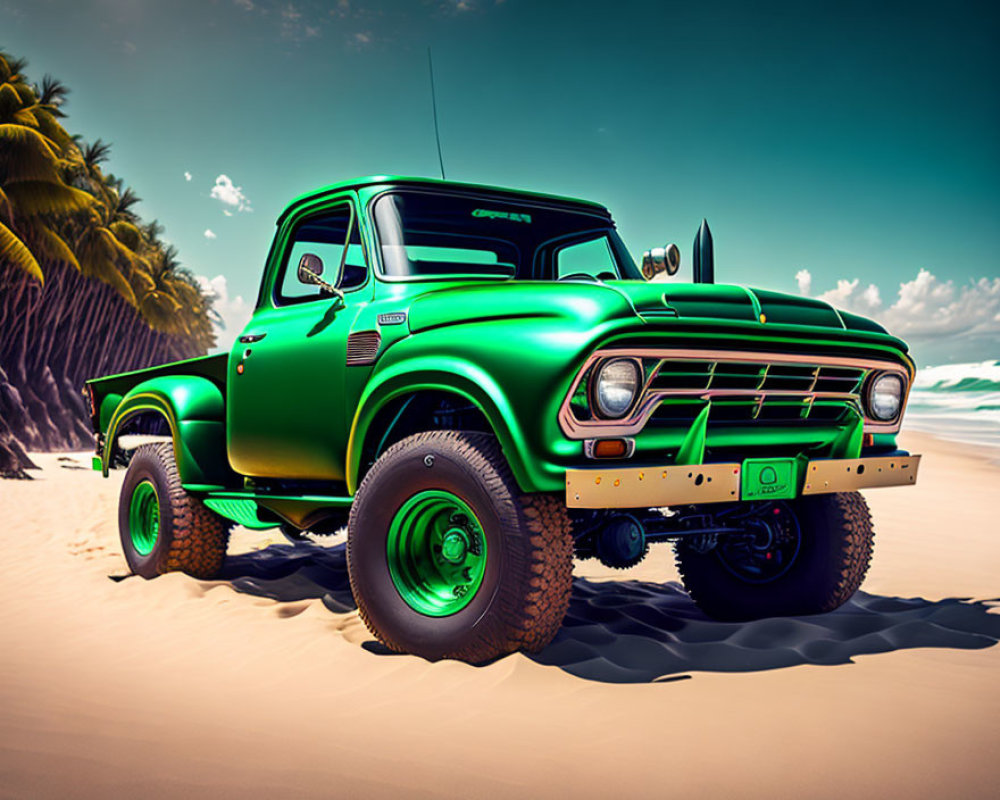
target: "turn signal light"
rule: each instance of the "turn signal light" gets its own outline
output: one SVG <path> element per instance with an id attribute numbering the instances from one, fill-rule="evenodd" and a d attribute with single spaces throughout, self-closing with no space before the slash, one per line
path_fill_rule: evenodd
<path id="1" fill-rule="evenodd" d="M 606 439 L 595 442 L 593 452 L 595 458 L 620 458 L 625 456 L 628 449 L 626 440 L 622 439 Z"/>

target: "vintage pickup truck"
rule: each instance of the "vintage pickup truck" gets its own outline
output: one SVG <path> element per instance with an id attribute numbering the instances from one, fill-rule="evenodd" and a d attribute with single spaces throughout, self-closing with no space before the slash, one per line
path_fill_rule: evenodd
<path id="1" fill-rule="evenodd" d="M 920 458 L 898 450 L 895 441 L 915 368 L 904 344 L 873 322 L 814 299 L 713 282 L 712 237 L 704 223 L 694 243 L 693 282 L 673 278 L 681 259 L 675 245 L 648 251 L 637 268 L 604 206 L 568 198 L 428 179 L 373 177 L 337 184 L 299 197 L 280 215 L 253 316 L 229 352 L 88 382 L 98 447 L 95 469 L 126 468 L 118 513 L 122 547 L 131 570 L 147 579 L 175 569 L 205 578 L 219 574 L 231 526 L 280 527 L 291 537 L 335 532 L 347 524 L 348 573 L 361 616 L 379 641 L 398 651 L 481 662 L 518 649 L 539 650 L 556 635 L 570 599 L 574 555 L 625 569 L 641 560 L 653 541 L 672 541 L 686 589 L 705 612 L 722 620 L 819 613 L 841 606 L 861 584 L 870 559 L 874 531 L 860 488 L 914 484 Z"/>

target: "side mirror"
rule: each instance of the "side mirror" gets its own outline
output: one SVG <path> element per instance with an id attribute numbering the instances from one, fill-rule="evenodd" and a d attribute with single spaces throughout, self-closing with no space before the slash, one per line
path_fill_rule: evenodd
<path id="1" fill-rule="evenodd" d="M 317 284 L 317 279 L 322 275 L 324 268 L 322 260 L 319 256 L 310 253 L 306 253 L 300 259 L 297 270 L 297 275 L 298 279 L 301 283 L 313 285 L 321 285 L 326 282 L 321 281 Z"/>
<path id="2" fill-rule="evenodd" d="M 329 295 L 339 297 L 343 302 L 344 298 L 343 293 L 335 284 L 331 284 L 320 277 L 324 268 L 322 260 L 316 254 L 306 253 L 300 259 L 297 270 L 297 277 L 301 283 L 318 286 L 322 291 Z M 340 282 L 340 275 L 337 275 L 337 282 Z"/>
<path id="3" fill-rule="evenodd" d="M 679 248 L 675 244 L 671 243 L 662 248 L 654 248 L 644 252 L 641 270 L 643 277 L 648 281 L 653 279 L 658 273 L 665 272 L 671 276 L 677 273 L 680 267 L 681 256 Z"/>

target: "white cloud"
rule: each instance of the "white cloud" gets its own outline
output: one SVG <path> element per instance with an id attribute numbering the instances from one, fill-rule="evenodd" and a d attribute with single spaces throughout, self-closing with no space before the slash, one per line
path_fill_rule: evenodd
<path id="1" fill-rule="evenodd" d="M 227 209 L 223 209 L 223 214 L 228 217 L 232 217 L 233 216 L 233 212 L 232 212 Z"/>
<path id="2" fill-rule="evenodd" d="M 229 297 L 226 276 L 218 275 L 211 279 L 204 276 L 196 276 L 202 292 L 213 298 L 213 309 L 218 317 L 213 323 L 217 338 L 216 349 L 227 352 L 232 346 L 236 337 L 244 328 L 252 313 L 252 306 L 240 295 Z"/>
<path id="3" fill-rule="evenodd" d="M 941 280 L 927 269 L 920 269 L 914 279 L 899 284 L 895 298 L 887 305 L 878 286 L 871 283 L 863 287 L 859 278 L 837 280 L 837 287 L 816 296 L 839 308 L 873 318 L 894 334 L 904 339 L 933 344 L 936 350 L 950 345 L 957 351 L 983 346 L 995 351 L 1000 347 L 1000 277 L 983 277 L 958 286 L 951 280 Z M 812 279 L 807 270 L 800 270 L 796 279 L 803 294 L 810 294 Z"/>
<path id="4" fill-rule="evenodd" d="M 796 273 L 795 278 L 796 282 L 797 282 L 800 294 L 809 295 L 811 290 L 812 278 L 811 273 L 806 269 L 801 269 Z"/>
<path id="5" fill-rule="evenodd" d="M 210 229 L 206 229 L 204 232 L 204 237 L 210 240 L 213 240 L 217 238 L 217 235 Z"/>
<path id="6" fill-rule="evenodd" d="M 373 40 L 373 35 L 369 32 L 357 32 L 349 39 L 349 45 L 359 50 L 364 48 L 371 44 Z"/>
<path id="7" fill-rule="evenodd" d="M 837 287 L 819 295 L 819 299 L 823 300 L 838 308 L 842 308 L 866 315 L 870 315 L 879 311 L 881 307 L 881 300 L 879 290 L 874 284 L 870 284 L 859 291 L 860 279 L 856 278 L 852 280 L 841 279 L 837 281 Z"/>
<path id="8" fill-rule="evenodd" d="M 235 186 L 231 178 L 224 174 L 220 174 L 216 179 L 215 184 L 210 193 L 211 198 L 220 200 L 223 204 L 234 207 L 238 211 L 252 211 L 251 204 L 247 197 L 243 194 L 242 187 Z"/>
<path id="9" fill-rule="evenodd" d="M 189 182 L 192 180 L 193 176 L 189 171 L 185 171 L 183 174 L 186 181 Z"/>
<path id="10" fill-rule="evenodd" d="M 255 7 L 252 0 L 234 0 L 234 4 L 239 7 L 246 11 L 252 11 Z"/>

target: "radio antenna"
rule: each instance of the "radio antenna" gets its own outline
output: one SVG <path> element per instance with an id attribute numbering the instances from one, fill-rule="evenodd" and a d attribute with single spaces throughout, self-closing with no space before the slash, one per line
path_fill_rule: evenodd
<path id="1" fill-rule="evenodd" d="M 441 175 L 442 180 L 445 180 L 445 174 L 438 123 L 433 67 L 430 47 L 428 47 L 428 63 L 430 78 L 430 84 L 435 134 Z"/>

